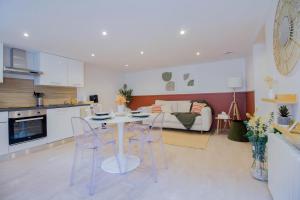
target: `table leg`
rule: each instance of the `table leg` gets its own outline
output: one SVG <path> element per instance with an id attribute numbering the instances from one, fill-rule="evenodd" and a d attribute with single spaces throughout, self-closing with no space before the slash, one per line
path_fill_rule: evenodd
<path id="1" fill-rule="evenodd" d="M 219 124 L 220 122 L 219 121 L 221 120 L 217 119 L 217 131 L 216 131 L 218 135 L 219 133 Z"/>
<path id="2" fill-rule="evenodd" d="M 126 155 L 124 152 L 124 123 L 119 123 L 117 124 L 118 130 L 118 156 L 117 154 L 118 159 L 117 160 L 115 156 L 105 159 L 102 163 L 102 169 L 107 172 L 112 173 L 122 173 L 130 171 L 135 169 L 139 166 L 140 162 L 140 159 L 136 156 L 130 155 Z M 121 171 L 120 171 L 118 163 L 119 161 L 120 165 Z"/>

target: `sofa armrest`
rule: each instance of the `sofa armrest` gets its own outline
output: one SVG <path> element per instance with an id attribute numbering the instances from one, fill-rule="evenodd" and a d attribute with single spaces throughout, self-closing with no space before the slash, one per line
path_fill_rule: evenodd
<path id="1" fill-rule="evenodd" d="M 212 123 L 212 111 L 210 107 L 204 107 L 201 112 L 202 120 L 202 124 L 204 132 L 205 131 L 209 131 L 211 127 Z"/>

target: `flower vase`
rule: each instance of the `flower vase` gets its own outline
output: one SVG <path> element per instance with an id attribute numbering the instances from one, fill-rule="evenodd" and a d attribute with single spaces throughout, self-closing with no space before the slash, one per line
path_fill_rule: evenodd
<path id="1" fill-rule="evenodd" d="M 124 113 L 125 109 L 125 108 L 124 104 L 120 105 L 117 105 L 117 112 L 120 113 Z"/>
<path id="2" fill-rule="evenodd" d="M 273 89 L 269 89 L 268 94 L 268 98 L 273 99 L 275 99 L 275 95 Z"/>
<path id="3" fill-rule="evenodd" d="M 267 181 L 268 179 L 268 173 L 266 160 L 265 153 L 266 155 L 266 150 L 267 136 L 259 137 L 251 136 L 249 139 L 252 145 L 253 162 L 251 168 L 251 172 L 253 177 L 258 180 L 263 181 Z"/>

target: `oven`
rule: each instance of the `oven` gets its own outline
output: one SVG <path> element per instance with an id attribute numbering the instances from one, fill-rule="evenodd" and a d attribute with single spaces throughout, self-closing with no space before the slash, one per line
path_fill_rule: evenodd
<path id="1" fill-rule="evenodd" d="M 47 123 L 46 110 L 44 109 L 38 109 L 34 110 L 26 110 L 9 112 L 9 145 L 11 145 L 19 143 L 33 140 L 45 137 L 47 136 Z"/>

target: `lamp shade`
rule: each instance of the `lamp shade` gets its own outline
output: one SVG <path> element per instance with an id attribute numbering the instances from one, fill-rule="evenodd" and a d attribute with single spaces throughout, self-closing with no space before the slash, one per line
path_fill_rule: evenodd
<path id="1" fill-rule="evenodd" d="M 238 88 L 242 87 L 242 79 L 239 77 L 229 77 L 227 83 L 228 87 L 233 88 Z"/>

